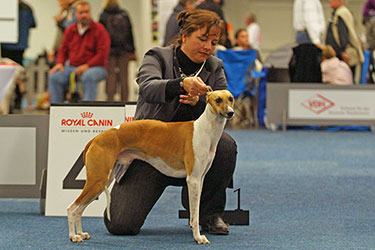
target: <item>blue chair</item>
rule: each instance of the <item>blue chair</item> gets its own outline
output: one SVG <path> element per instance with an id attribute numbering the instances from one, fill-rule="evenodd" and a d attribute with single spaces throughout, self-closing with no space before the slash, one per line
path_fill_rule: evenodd
<path id="1" fill-rule="evenodd" d="M 366 77 L 369 70 L 370 64 L 370 58 L 371 54 L 370 51 L 366 50 L 364 50 L 364 62 L 362 66 L 362 72 L 360 82 L 360 84 L 364 84 L 367 83 Z"/>
<path id="2" fill-rule="evenodd" d="M 236 99 L 235 110 L 236 114 L 235 118 L 227 125 L 233 128 L 245 128 L 253 126 L 258 127 L 257 114 L 257 85 L 252 70 L 255 66 L 255 60 L 257 55 L 255 50 L 242 50 L 240 51 L 228 50 L 217 52 L 217 57 L 223 61 L 224 68 L 228 85 L 228 89 Z"/>
<path id="3" fill-rule="evenodd" d="M 223 63 L 228 85 L 228 89 L 233 95 L 236 99 L 240 95 L 249 90 L 249 89 L 245 82 L 246 74 L 248 70 L 250 65 L 254 63 L 257 56 L 256 50 L 243 50 L 239 51 L 229 50 L 219 50 L 217 53 L 217 57 L 221 59 Z"/>

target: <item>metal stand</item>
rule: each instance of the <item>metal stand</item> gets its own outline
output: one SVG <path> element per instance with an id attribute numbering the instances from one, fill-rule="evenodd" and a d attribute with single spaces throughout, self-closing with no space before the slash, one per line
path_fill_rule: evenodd
<path id="1" fill-rule="evenodd" d="M 242 210 L 240 207 L 240 188 L 237 189 L 233 192 L 238 192 L 238 196 L 237 198 L 238 202 L 238 206 L 237 209 L 233 210 L 225 210 L 224 213 L 223 217 L 224 221 L 231 225 L 249 225 L 249 222 L 250 214 L 249 210 Z M 188 219 L 189 217 L 189 212 L 186 210 L 179 210 L 178 213 L 179 219 Z"/>
<path id="2" fill-rule="evenodd" d="M 45 215 L 46 197 L 46 192 L 47 174 L 47 170 L 45 167 L 43 170 L 42 168 L 42 173 L 40 185 L 40 213 L 41 215 Z"/>
<path id="3" fill-rule="evenodd" d="M 284 108 L 282 111 L 282 130 L 285 132 L 287 128 L 287 124 L 286 126 L 287 120 L 287 112 Z"/>

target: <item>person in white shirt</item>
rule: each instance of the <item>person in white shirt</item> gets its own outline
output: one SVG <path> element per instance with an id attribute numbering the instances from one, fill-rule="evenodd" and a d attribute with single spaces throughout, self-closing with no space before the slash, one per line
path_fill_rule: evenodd
<path id="1" fill-rule="evenodd" d="M 256 18 L 255 14 L 251 13 L 248 13 L 245 18 L 245 22 L 247 26 L 247 30 L 249 38 L 249 41 L 252 48 L 257 50 L 260 51 L 261 37 L 261 31 L 260 27 L 256 22 Z"/>
<path id="2" fill-rule="evenodd" d="M 295 0 L 293 7 L 293 25 L 296 32 L 296 43 L 301 44 L 311 43 L 321 48 L 322 40 L 323 35 L 325 31 L 325 21 L 323 9 L 320 0 Z"/>

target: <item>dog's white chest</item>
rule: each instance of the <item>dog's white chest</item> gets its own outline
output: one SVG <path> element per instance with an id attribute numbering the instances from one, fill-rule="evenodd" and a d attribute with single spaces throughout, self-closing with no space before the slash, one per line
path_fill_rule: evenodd
<path id="1" fill-rule="evenodd" d="M 160 158 L 159 157 L 157 158 L 153 158 L 145 160 L 145 161 L 151 165 L 159 171 L 165 175 L 176 178 L 181 178 L 186 177 L 186 173 L 185 169 L 179 170 L 177 170 L 171 167 Z"/>

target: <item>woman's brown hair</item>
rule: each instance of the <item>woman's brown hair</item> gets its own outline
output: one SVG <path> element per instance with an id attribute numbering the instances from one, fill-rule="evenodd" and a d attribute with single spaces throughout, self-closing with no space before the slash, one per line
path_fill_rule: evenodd
<path id="1" fill-rule="evenodd" d="M 224 21 L 220 19 L 220 17 L 214 12 L 206 10 L 200 9 L 196 9 L 194 10 L 184 10 L 179 13 L 177 17 L 178 25 L 180 29 L 179 34 L 169 43 L 171 44 L 182 45 L 182 34 L 189 36 L 195 31 L 202 28 L 207 27 L 206 34 L 207 36 L 209 32 L 212 27 L 217 27 L 221 30 L 220 35 L 221 38 L 225 31 L 224 25 Z"/>

